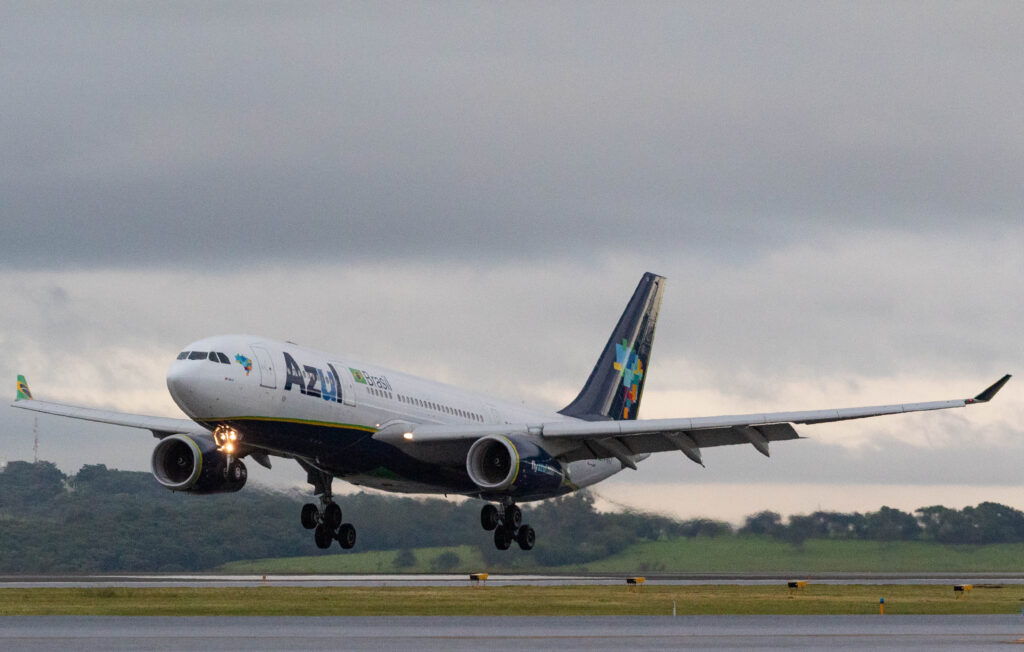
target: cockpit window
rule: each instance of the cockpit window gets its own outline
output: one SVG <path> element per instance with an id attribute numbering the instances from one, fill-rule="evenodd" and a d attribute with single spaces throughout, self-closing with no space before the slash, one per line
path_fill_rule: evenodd
<path id="1" fill-rule="evenodd" d="M 230 361 L 224 353 L 220 352 L 216 352 L 217 359 L 223 364 L 227 364 L 230 365 Z M 211 354 L 211 358 L 212 356 L 214 354 Z"/>
<path id="2" fill-rule="evenodd" d="M 177 360 L 182 360 L 186 359 L 189 355 L 189 351 L 183 351 L 177 356 Z"/>
<path id="3" fill-rule="evenodd" d="M 191 360 L 202 360 L 207 359 L 208 352 L 204 351 L 194 351 L 189 354 L 188 359 Z"/>

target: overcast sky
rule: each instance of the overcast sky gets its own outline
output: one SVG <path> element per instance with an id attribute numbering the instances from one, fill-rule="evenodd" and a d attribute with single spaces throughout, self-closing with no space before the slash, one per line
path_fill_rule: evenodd
<path id="1" fill-rule="evenodd" d="M 166 368 L 183 345 L 210 334 L 245 332 L 292 340 L 543 407 L 560 408 L 575 395 L 643 271 L 669 277 L 641 416 L 649 418 L 959 398 L 975 394 L 1004 373 L 1023 371 L 1024 217 L 1024 7 L 1016 3 L 846 3 L 186 3 L 40 3 L 0 3 L 0 378 L 26 374 L 37 396 L 146 413 L 177 415 L 163 382 Z M 745 446 L 707 451 L 704 470 L 677 454 L 660 454 L 597 490 L 609 500 L 685 514 L 735 518 L 750 511 L 969 504 L 992 498 L 1024 508 L 1024 379 L 1016 379 L 991 404 L 965 410 L 800 428 L 810 440 L 776 444 L 770 461 Z M 40 455 L 71 473 L 84 463 L 147 470 L 153 441 L 147 433 L 40 416 Z M 33 415 L 0 409 L 0 459 L 31 459 Z M 274 471 L 254 470 L 253 480 L 277 485 L 303 481 L 299 467 L 280 461 Z"/>

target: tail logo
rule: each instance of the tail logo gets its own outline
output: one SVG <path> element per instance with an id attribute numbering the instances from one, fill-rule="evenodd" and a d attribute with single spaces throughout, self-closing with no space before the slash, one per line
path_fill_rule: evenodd
<path id="1" fill-rule="evenodd" d="M 626 339 L 624 338 L 621 344 L 616 344 L 616 360 L 613 364 L 615 370 L 622 373 L 623 400 L 623 419 L 629 419 L 630 408 L 638 401 L 639 384 L 643 376 L 643 363 Z"/>

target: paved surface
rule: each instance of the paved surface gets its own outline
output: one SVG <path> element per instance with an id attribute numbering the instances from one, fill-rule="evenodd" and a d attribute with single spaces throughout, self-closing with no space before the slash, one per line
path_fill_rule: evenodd
<path id="1" fill-rule="evenodd" d="M 206 617 L 0 617 L 0 649 L 42 651 L 69 650 L 306 650 L 315 649 L 375 650 L 415 649 L 420 650 L 634 650 L 704 649 L 727 650 L 772 649 L 987 649 L 1018 641 L 1024 634 L 1024 617 L 1014 616 L 754 616 L 485 618 L 401 617 L 358 618 Z"/>
<path id="2" fill-rule="evenodd" d="M 312 587 L 335 586 L 461 586 L 469 583 L 468 574 L 410 575 L 207 575 L 151 575 L 0 576 L 0 588 L 176 587 L 238 587 L 267 585 Z M 647 575 L 649 585 L 686 585 L 709 584 L 736 585 L 772 585 L 795 579 L 807 579 L 816 583 L 833 584 L 1024 584 L 1024 574 L 999 573 L 951 574 L 892 574 L 839 573 L 835 574 L 789 575 L 773 574 L 759 575 L 723 574 Z M 626 574 L 602 576 L 493 575 L 486 582 L 492 586 L 517 585 L 622 585 Z"/>

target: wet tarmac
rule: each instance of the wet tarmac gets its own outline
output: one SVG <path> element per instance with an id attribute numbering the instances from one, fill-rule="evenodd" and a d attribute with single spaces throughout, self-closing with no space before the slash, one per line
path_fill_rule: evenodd
<path id="1" fill-rule="evenodd" d="M 356 587 L 401 586 L 461 586 L 469 583 L 469 574 L 426 574 L 422 575 L 372 574 L 347 575 L 329 574 L 216 575 L 212 574 L 110 574 L 105 575 L 30 576 L 26 575 L 0 576 L 0 588 L 20 588 L 193 587 L 248 587 L 265 585 L 307 587 L 349 586 Z M 741 574 L 694 574 L 646 575 L 647 585 L 772 585 L 798 579 L 823 584 L 901 584 L 912 585 L 935 584 L 1024 584 L 1024 574 L 1003 573 L 927 574 L 838 573 L 827 574 L 790 575 L 772 573 L 759 575 Z M 486 583 L 491 586 L 525 585 L 544 586 L 595 585 L 620 585 L 628 575 L 510 575 L 491 574 Z"/>
<path id="2" fill-rule="evenodd" d="M 420 650 L 653 650 L 686 649 L 733 650 L 766 649 L 940 649 L 977 650 L 1019 642 L 1024 635 L 1024 617 L 1018 615 L 998 616 L 696 616 L 674 617 L 364 617 L 349 618 L 265 617 L 92 617 L 49 616 L 0 618 L 0 650 L 36 651 L 77 650 L 304 650 L 315 649 L 375 650 L 415 649 Z"/>

